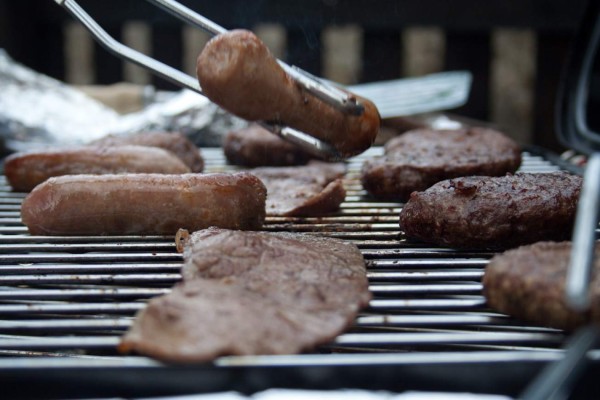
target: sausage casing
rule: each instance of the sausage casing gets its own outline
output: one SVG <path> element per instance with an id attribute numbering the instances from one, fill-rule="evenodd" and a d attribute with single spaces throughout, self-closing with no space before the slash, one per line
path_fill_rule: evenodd
<path id="1" fill-rule="evenodd" d="M 36 187 L 23 201 L 21 210 L 22 220 L 32 235 L 112 235 L 135 234 L 174 234 L 181 228 L 194 231 L 214 226 L 230 229 L 252 230 L 261 228 L 265 215 L 266 188 L 258 178 L 248 172 L 232 174 L 191 174 L 175 175 L 153 174 L 93 175 L 73 175 L 51 178 Z"/>
<path id="2" fill-rule="evenodd" d="M 7 179 L 14 191 L 29 192 L 37 185 L 51 177 L 66 175 L 82 174 L 153 173 L 176 174 L 190 173 L 190 169 L 177 157 L 170 152 L 156 147 L 136 146 L 129 145 L 116 147 L 102 147 L 88 146 L 61 148 L 17 153 L 11 155 L 5 160 L 4 170 Z"/>
<path id="3" fill-rule="evenodd" d="M 261 120 L 289 126 L 329 143 L 344 157 L 359 154 L 371 146 L 379 130 L 380 116 L 374 104 L 366 99 L 355 96 L 364 106 L 364 112 L 358 116 L 345 114 L 311 95 L 296 83 L 281 67 L 265 45 L 251 32 L 243 30 L 234 30 L 216 36 L 207 43 L 197 60 L 197 74 L 204 94 L 214 102 L 233 114 L 251 121 Z"/>
<path id="4" fill-rule="evenodd" d="M 157 147 L 172 152 L 178 157 L 190 168 L 191 172 L 202 172 L 204 165 L 204 161 L 197 146 L 184 135 L 178 132 L 156 132 L 152 131 L 123 136 L 110 135 L 96 140 L 90 143 L 90 145 L 99 146 L 112 146 L 135 145 Z"/>

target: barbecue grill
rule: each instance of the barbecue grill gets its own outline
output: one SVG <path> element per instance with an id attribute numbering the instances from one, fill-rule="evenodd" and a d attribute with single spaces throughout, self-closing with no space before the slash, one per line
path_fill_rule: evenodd
<path id="1" fill-rule="evenodd" d="M 42 237 L 30 236 L 20 220 L 20 205 L 26 194 L 12 192 L 4 178 L 0 178 L 0 378 L 5 398 L 69 398 L 123 396 L 152 396 L 236 390 L 246 394 L 273 387 L 315 389 L 356 388 L 393 391 L 416 390 L 461 391 L 519 396 L 549 363 L 565 359 L 566 334 L 559 330 L 529 325 L 488 309 L 482 293 L 481 277 L 493 252 L 443 248 L 408 240 L 399 229 L 398 218 L 402 203 L 376 201 L 367 196 L 360 183 L 360 167 L 366 158 L 383 154 L 383 148 L 373 148 L 349 161 L 344 183 L 348 194 L 339 211 L 324 217 L 267 217 L 264 231 L 288 231 L 340 238 L 355 243 L 366 259 L 372 300 L 348 331 L 310 353 L 281 356 L 220 357 L 213 362 L 200 365 L 168 365 L 142 356 L 118 354 L 116 347 L 124 331 L 131 325 L 135 313 L 151 298 L 167 293 L 180 278 L 182 259 L 171 236 L 98 236 Z M 522 172 L 568 171 L 581 174 L 581 169 L 543 149 L 531 148 L 523 153 Z M 596 378 L 600 372 L 600 349 L 587 351 L 588 364 L 572 394 L 572 398 L 600 398 L 600 389 Z M 226 164 L 221 149 L 203 149 L 207 172 L 233 171 L 238 168 Z M 597 5 L 588 16 L 588 25 L 600 10 Z M 569 102 L 568 91 L 562 95 Z"/>
<path id="2" fill-rule="evenodd" d="M 166 293 L 180 279 L 181 255 L 176 252 L 173 237 L 154 236 L 92 237 L 30 237 L 20 220 L 19 210 L 24 194 L 14 192 L 1 180 L 0 205 L 0 381 L 12 396 L 68 397 L 130 395 L 152 395 L 225 390 L 254 391 L 272 387 L 333 388 L 348 387 L 396 390 L 427 389 L 518 394 L 546 363 L 562 358 L 565 334 L 557 330 L 527 325 L 486 308 L 480 278 L 492 252 L 444 249 L 407 240 L 397 226 L 401 203 L 372 201 L 359 184 L 359 169 L 365 158 L 383 153 L 379 147 L 350 160 L 344 183 L 348 194 L 338 213 L 319 218 L 267 217 L 265 231 L 293 231 L 345 239 L 357 244 L 367 261 L 372 301 L 347 332 L 312 353 L 284 356 L 222 357 L 210 364 L 191 366 L 168 366 L 144 357 L 116 353 L 119 338 L 149 298 Z M 531 151 L 523 153 L 522 172 L 546 172 L 575 167 L 548 154 Z M 208 172 L 231 171 L 237 168 L 226 164 L 221 149 L 203 149 Z M 600 359 L 600 352 L 590 353 L 594 360 Z M 588 375 L 597 370 L 595 363 Z"/>

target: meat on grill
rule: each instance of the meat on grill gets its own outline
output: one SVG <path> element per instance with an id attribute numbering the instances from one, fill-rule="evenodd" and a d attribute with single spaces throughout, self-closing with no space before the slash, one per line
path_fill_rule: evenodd
<path id="1" fill-rule="evenodd" d="M 498 131 L 485 128 L 473 127 L 456 130 L 442 130 L 420 129 L 411 131 L 389 141 L 385 146 L 385 156 L 368 160 L 363 164 L 361 180 L 363 187 L 373 196 L 380 199 L 406 201 L 412 192 L 425 190 L 436 182 L 455 177 L 474 175 L 499 176 L 516 171 L 521 164 L 521 153 L 519 147 L 514 141 Z"/>
<path id="2" fill-rule="evenodd" d="M 539 242 L 534 244 L 510 250 L 493 258 L 486 268 L 483 280 L 484 294 L 490 307 L 502 313 L 508 314 L 524 321 L 559 329 L 572 330 L 589 322 L 600 323 L 600 257 L 595 258 L 590 287 L 591 309 L 587 312 L 576 312 L 569 307 L 565 300 L 565 283 L 572 243 L 568 242 Z M 595 245 L 595 253 L 600 255 L 600 242 Z"/>
<path id="3" fill-rule="evenodd" d="M 178 132 L 160 132 L 143 132 L 130 135 L 120 136 L 110 135 L 91 142 L 90 145 L 101 146 L 112 146 L 135 145 L 158 147 L 171 152 L 178 157 L 190 168 L 191 172 L 202 172 L 204 167 L 204 161 L 201 155 L 199 148 L 184 135 Z"/>
<path id="4" fill-rule="evenodd" d="M 99 175 L 72 175 L 52 178 L 37 186 L 23 201 L 21 209 L 22 220 L 32 235 L 110 235 L 133 234 L 162 234 L 173 235 L 180 227 L 194 231 L 213 226 L 234 229 L 260 229 L 265 217 L 266 189 L 260 180 L 251 174 L 244 172 L 233 174 L 194 174 L 172 175 L 149 174 Z"/>
<path id="5" fill-rule="evenodd" d="M 302 216 L 323 214 L 337 210 L 345 198 L 346 193 L 341 179 L 345 172 L 345 166 L 341 164 L 333 164 L 316 161 L 311 161 L 308 165 L 293 167 L 267 167 L 252 169 L 252 173 L 262 180 L 267 188 L 267 200 L 266 207 L 268 215 L 287 216 Z"/>
<path id="6" fill-rule="evenodd" d="M 281 138 L 258 125 L 253 125 L 246 128 L 228 132 L 225 136 L 223 142 L 223 148 L 225 156 L 230 164 L 249 167 L 272 166 L 282 166 L 303 165 L 315 157 L 303 150 L 299 147 Z"/>
<path id="7" fill-rule="evenodd" d="M 111 147 L 82 146 L 15 153 L 6 158 L 4 166 L 5 175 L 12 188 L 16 191 L 29 192 L 37 185 L 51 177 L 76 174 L 93 174 L 146 173 L 181 174 L 190 172 L 190 170 L 180 159 L 170 152 L 159 148 L 131 145 Z"/>
<path id="8" fill-rule="evenodd" d="M 422 192 L 414 192 L 400 213 L 400 227 L 408 237 L 451 247 L 464 248 L 507 248 L 543 240 L 567 240 L 572 232 L 578 199 L 582 183 L 581 177 L 563 172 L 555 173 L 520 173 L 498 177 L 464 177 L 442 181 Z"/>
<path id="9" fill-rule="evenodd" d="M 308 93 L 286 73 L 262 41 L 251 32 L 243 30 L 232 30 L 214 37 L 206 45 L 197 60 L 197 74 L 205 95 L 214 102 L 233 114 L 250 121 L 265 121 L 287 126 L 306 133 L 332 145 L 344 158 L 359 154 L 371 146 L 379 130 L 380 118 L 377 108 L 369 100 L 353 95 L 364 107 L 364 112 L 360 115 L 345 114 Z"/>
<path id="10" fill-rule="evenodd" d="M 370 299 L 364 261 L 360 252 L 355 245 L 335 239 L 297 234 L 231 231 L 211 228 L 193 234 L 184 246 L 184 281 L 173 289 L 171 293 L 151 300 L 146 308 L 137 315 L 133 325 L 123 338 L 120 349 L 124 351 L 134 351 L 171 362 L 199 362 L 208 361 L 222 355 L 252 355 L 297 353 L 330 341 L 343 331 L 352 323 L 358 312 Z"/>

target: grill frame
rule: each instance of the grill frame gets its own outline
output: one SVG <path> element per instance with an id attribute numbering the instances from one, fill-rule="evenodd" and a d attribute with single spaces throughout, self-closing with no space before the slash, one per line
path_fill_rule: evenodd
<path id="1" fill-rule="evenodd" d="M 148 298 L 164 293 L 179 279 L 178 271 L 181 261 L 172 238 L 163 236 L 75 237 L 31 237 L 20 222 L 19 206 L 25 194 L 11 192 L 5 181 L 0 181 L 0 382 L 23 382 L 22 391 L 15 391 L 14 396 L 26 393 L 50 397 L 131 395 L 135 396 L 217 391 L 234 389 L 246 393 L 277 386 L 326 389 L 345 387 L 396 390 L 456 390 L 516 395 L 545 364 L 561 358 L 565 334 L 556 330 L 525 325 L 487 309 L 481 293 L 480 277 L 493 252 L 444 249 L 405 240 L 396 222 L 402 203 L 372 201 L 360 187 L 359 170 L 364 159 L 382 153 L 382 148 L 373 148 L 362 155 L 349 160 L 345 185 L 348 195 L 339 212 L 323 218 L 268 217 L 264 231 L 295 231 L 341 238 L 355 242 L 367 260 L 370 286 L 374 296 L 369 309 L 358 317 L 353 328 L 314 353 L 289 356 L 223 357 L 210 364 L 195 366 L 169 366 L 138 356 L 116 356 L 114 350 L 119 335 Z M 523 154 L 522 172 L 542 172 L 566 169 L 576 173 L 581 171 L 547 151 L 531 149 Z M 226 164 L 221 149 L 203 149 L 208 173 L 238 170 Z M 599 368 L 600 351 L 591 351 L 588 356 L 594 363 L 584 379 Z M 27 385 L 33 380 L 45 385 Z"/>

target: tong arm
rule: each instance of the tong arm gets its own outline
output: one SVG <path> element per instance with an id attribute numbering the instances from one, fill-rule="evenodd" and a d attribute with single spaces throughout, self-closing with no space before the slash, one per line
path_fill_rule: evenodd
<path id="1" fill-rule="evenodd" d="M 353 115 L 361 115 L 364 110 L 364 106 L 358 102 L 355 97 L 340 89 L 332 85 L 327 83 L 307 72 L 299 68 L 288 65 L 281 60 L 277 60 L 279 64 L 289 76 L 311 94 L 342 112 Z M 201 29 L 213 35 L 217 35 L 228 31 L 219 25 L 174 0 L 146 0 L 149 2 L 156 5 L 184 22 Z"/>
<path id="2" fill-rule="evenodd" d="M 79 6 L 75 0 L 53 0 L 59 5 L 66 9 L 74 18 L 82 23 L 100 44 L 113 54 L 147 69 L 167 80 L 198 93 L 203 94 L 201 87 L 197 79 L 178 70 L 162 63 L 115 40 L 88 14 Z M 330 85 L 326 85 L 320 80 L 304 71 L 288 66 L 280 61 L 280 65 L 293 76 L 298 77 L 297 81 L 304 86 L 312 93 L 317 92 L 316 96 L 320 98 L 326 98 L 346 112 L 357 114 L 362 112 L 363 106 L 355 101 L 352 96 Z M 310 153 L 329 160 L 338 160 L 342 158 L 334 147 L 305 133 L 292 128 L 273 125 L 262 122 L 262 126 L 286 140 L 295 143 Z M 213 22 L 172 0 L 147 0 L 158 5 L 184 21 L 214 34 L 226 32 L 226 30 Z"/>
<path id="3" fill-rule="evenodd" d="M 567 301 L 575 310 L 586 310 L 589 306 L 589 286 L 594 260 L 595 238 L 595 231 L 598 226 L 598 222 L 600 203 L 600 153 L 594 153 L 588 161 L 584 176 L 583 185 L 579 200 L 573 236 L 569 267 L 567 274 L 565 291 Z"/>
<path id="4" fill-rule="evenodd" d="M 158 75 L 180 86 L 187 88 L 202 95 L 202 90 L 197 79 L 178 70 L 162 63 L 146 55 L 124 45 L 113 38 L 73 0 L 54 0 L 85 26 L 92 35 L 109 51 L 114 54 L 138 65 L 154 72 Z"/>

